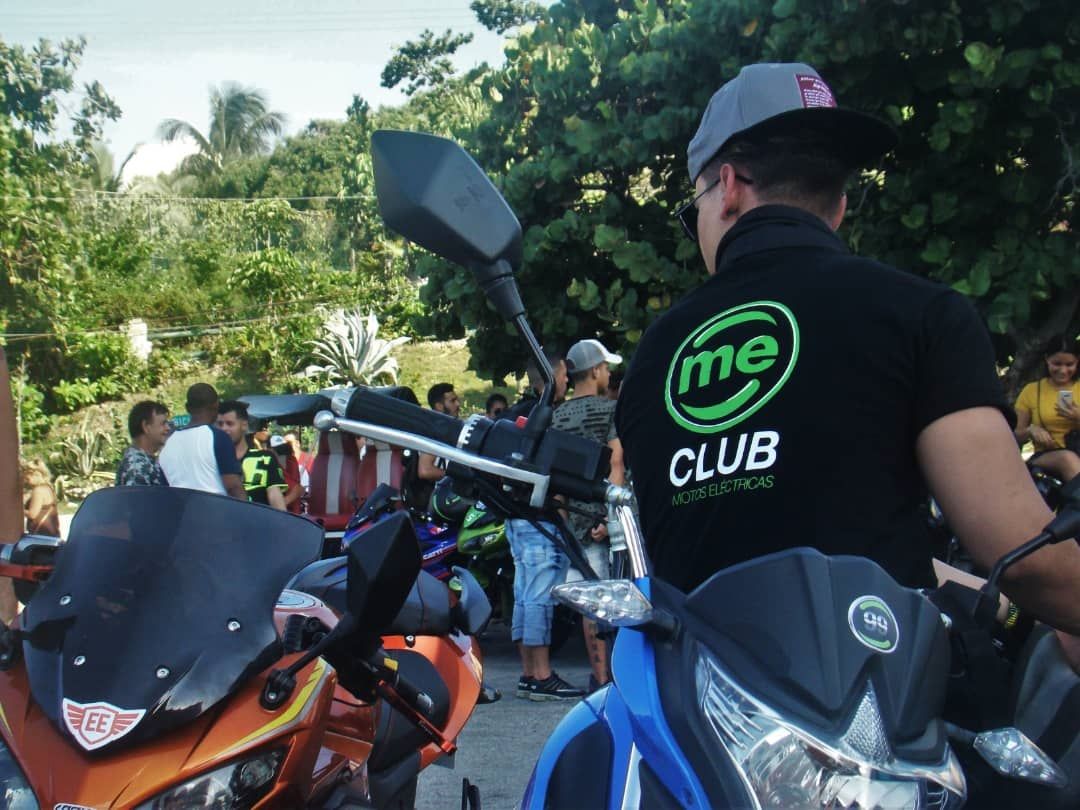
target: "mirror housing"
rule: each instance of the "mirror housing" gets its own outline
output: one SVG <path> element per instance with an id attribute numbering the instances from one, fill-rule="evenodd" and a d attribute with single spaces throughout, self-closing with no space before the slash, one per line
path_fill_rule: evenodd
<path id="1" fill-rule="evenodd" d="M 421 553 L 414 529 L 406 512 L 399 512 L 376 524 L 356 538 L 350 545 L 348 551 L 347 608 L 363 632 L 376 638 L 391 624 L 405 602 L 421 568 Z"/>
<path id="2" fill-rule="evenodd" d="M 525 313 L 513 274 L 522 259 L 522 235 L 520 223 L 485 173 L 459 145 L 447 139 L 424 133 L 381 130 L 373 133 L 371 147 L 376 191 L 381 215 L 390 228 L 416 244 L 473 272 L 485 293 L 503 318 L 512 321 Z"/>

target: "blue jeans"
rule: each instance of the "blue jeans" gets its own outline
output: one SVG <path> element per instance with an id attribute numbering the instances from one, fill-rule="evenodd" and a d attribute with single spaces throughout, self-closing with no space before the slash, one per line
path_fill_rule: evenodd
<path id="1" fill-rule="evenodd" d="M 511 627 L 511 640 L 530 646 L 550 646 L 554 601 L 550 595 L 551 588 L 564 582 L 570 561 L 559 548 L 526 520 L 508 520 L 506 529 L 515 566 L 514 589 L 514 605 Z M 551 523 L 540 524 L 553 535 L 558 531 Z"/>

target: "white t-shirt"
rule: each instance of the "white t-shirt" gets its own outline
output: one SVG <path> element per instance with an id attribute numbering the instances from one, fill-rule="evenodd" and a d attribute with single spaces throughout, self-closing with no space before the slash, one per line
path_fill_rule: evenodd
<path id="1" fill-rule="evenodd" d="M 220 477 L 225 474 L 241 475 L 241 469 L 232 443 L 227 434 L 212 425 L 199 425 L 178 430 L 170 436 L 160 454 L 158 461 L 165 474 L 170 486 L 197 490 L 219 494 L 227 494 Z"/>

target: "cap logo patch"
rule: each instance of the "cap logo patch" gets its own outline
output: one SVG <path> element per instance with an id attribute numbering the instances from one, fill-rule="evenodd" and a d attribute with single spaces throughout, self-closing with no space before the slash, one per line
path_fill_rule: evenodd
<path id="1" fill-rule="evenodd" d="M 132 731 L 145 714 L 145 710 L 125 710 L 105 702 L 97 702 L 89 704 L 81 704 L 65 698 L 62 705 L 63 717 L 67 728 L 78 743 L 86 750 L 94 750 L 124 736 Z"/>
<path id="2" fill-rule="evenodd" d="M 820 77 L 798 73 L 795 77 L 800 91 L 802 102 L 804 108 L 837 107 L 836 101 L 830 88 Z"/>

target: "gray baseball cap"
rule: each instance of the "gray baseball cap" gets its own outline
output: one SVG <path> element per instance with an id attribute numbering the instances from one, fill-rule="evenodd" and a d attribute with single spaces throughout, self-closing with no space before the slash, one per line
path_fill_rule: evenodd
<path id="1" fill-rule="evenodd" d="M 584 339 L 571 346 L 566 356 L 566 360 L 571 372 L 581 371 L 595 367 L 604 362 L 614 365 L 621 364 L 623 359 L 620 355 L 611 352 L 599 341 L 595 339 Z"/>
<path id="2" fill-rule="evenodd" d="M 743 67 L 737 76 L 723 85 L 711 98 L 687 152 L 689 174 L 693 183 L 712 158 L 735 136 L 750 138 L 805 131 L 823 134 L 835 141 L 839 152 L 849 159 L 853 168 L 873 163 L 897 143 L 896 133 L 888 124 L 872 116 L 838 107 L 831 89 L 813 68 L 803 63 L 763 63 Z"/>

